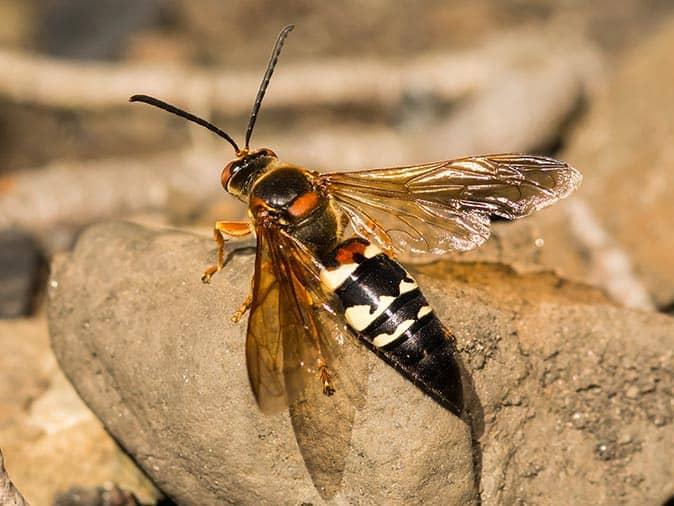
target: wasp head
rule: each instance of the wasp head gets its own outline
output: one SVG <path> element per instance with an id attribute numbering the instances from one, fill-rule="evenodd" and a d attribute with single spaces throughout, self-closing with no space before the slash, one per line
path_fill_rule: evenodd
<path id="1" fill-rule="evenodd" d="M 238 154 L 237 158 L 229 162 L 224 168 L 221 175 L 221 182 L 224 189 L 232 195 L 244 201 L 247 199 L 248 194 L 253 182 L 261 175 L 269 169 L 272 165 L 278 161 L 277 155 L 271 150 L 267 148 L 261 148 L 250 152 L 244 150 Z"/>
<path id="2" fill-rule="evenodd" d="M 208 129 L 226 140 L 233 148 L 237 157 L 224 167 L 221 176 L 221 182 L 226 191 L 241 200 L 246 201 L 252 184 L 258 177 L 278 161 L 276 154 L 269 149 L 263 148 L 251 151 L 249 145 L 260 107 L 287 35 L 295 26 L 289 25 L 282 29 L 276 40 L 271 57 L 257 94 L 251 113 L 245 136 L 245 147 L 241 149 L 231 136 L 216 126 L 202 118 L 163 101 L 147 95 L 134 95 L 128 99 L 132 102 L 142 102 L 159 108 L 186 119 Z"/>

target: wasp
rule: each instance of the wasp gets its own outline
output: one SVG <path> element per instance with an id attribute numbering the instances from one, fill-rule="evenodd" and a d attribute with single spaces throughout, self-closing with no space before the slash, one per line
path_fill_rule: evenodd
<path id="1" fill-rule="evenodd" d="M 337 474 L 347 455 L 335 442 L 340 440 L 348 447 L 354 412 L 363 403 L 367 372 L 360 347 L 365 345 L 436 401 L 459 416 L 463 409 L 463 387 L 454 339 L 435 314 L 414 279 L 401 262 L 421 261 L 450 251 L 463 252 L 479 246 L 489 237 L 491 218 L 512 220 L 523 217 L 568 195 L 580 184 L 581 174 L 566 163 L 544 156 L 511 154 L 476 156 L 408 166 L 323 174 L 283 161 L 269 148 L 250 149 L 250 141 L 260 107 L 284 43 L 293 26 L 289 25 L 279 33 L 250 115 L 243 149 L 226 133 L 206 120 L 148 95 L 134 95 L 130 100 L 156 106 L 207 128 L 232 144 L 236 157 L 223 168 L 220 182 L 227 192 L 248 205 L 248 221 L 216 221 L 213 234 L 218 245 L 217 263 L 206 270 L 201 279 L 206 282 L 225 265 L 225 241 L 253 234 L 257 240 L 252 293 L 233 317 L 236 322 L 249 310 L 246 344 L 246 365 L 253 394 L 261 411 L 271 413 L 289 407 L 296 438 L 313 482 L 324 496 L 333 496 L 340 481 L 329 478 Z"/>

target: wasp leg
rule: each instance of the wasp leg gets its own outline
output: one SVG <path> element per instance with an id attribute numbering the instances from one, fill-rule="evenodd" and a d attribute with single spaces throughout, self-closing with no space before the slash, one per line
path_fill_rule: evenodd
<path id="1" fill-rule="evenodd" d="M 330 396 L 336 393 L 332 383 L 332 379 L 330 373 L 326 364 L 322 357 L 318 358 L 319 366 L 318 364 L 319 377 L 323 387 L 323 395 Z"/>
<path id="2" fill-rule="evenodd" d="M 217 264 L 208 267 L 204 272 L 201 278 L 202 282 L 209 283 L 212 276 L 224 267 L 224 246 L 226 241 L 233 237 L 244 237 L 252 233 L 251 223 L 247 222 L 239 222 L 217 221 L 214 226 L 213 235 L 218 246 L 217 257 Z"/>
<path id="3" fill-rule="evenodd" d="M 253 300 L 252 293 L 247 296 L 247 297 L 238 309 L 234 313 L 230 318 L 233 323 L 238 323 L 245 314 L 250 308 L 252 304 L 252 298 Z"/>

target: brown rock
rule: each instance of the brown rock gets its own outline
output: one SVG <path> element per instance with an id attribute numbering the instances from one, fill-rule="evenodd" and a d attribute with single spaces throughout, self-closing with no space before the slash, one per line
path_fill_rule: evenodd
<path id="1" fill-rule="evenodd" d="M 471 453 L 475 452 L 482 504 L 542 503 L 563 504 L 659 503 L 673 493 L 670 462 L 674 459 L 672 397 L 674 321 L 667 316 L 630 311 L 612 305 L 600 291 L 543 272 L 523 274 L 501 265 L 442 262 L 418 268 L 418 281 L 438 313 L 455 334 L 478 398 L 473 435 L 478 442 L 471 451 L 469 429 L 380 361 L 372 358 L 367 403 L 357 415 L 338 502 L 365 504 L 382 503 L 466 504 L 475 499 Z M 50 293 L 50 326 L 54 350 L 69 379 L 107 427 L 164 491 L 182 504 L 276 504 L 321 503 L 301 460 L 287 415 L 264 417 L 258 412 L 247 384 L 243 349 L 245 325 L 231 325 L 227 319 L 247 293 L 252 272 L 253 255 L 235 254 L 210 287 L 200 284 L 199 273 L 213 258 L 213 245 L 208 240 L 175 231 L 153 232 L 134 225 L 115 223 L 93 227 L 82 236 L 71 257 L 55 266 Z M 624 393 L 633 383 L 649 391 L 632 399 Z"/>
<path id="2" fill-rule="evenodd" d="M 120 449 L 98 421 L 86 407 L 60 371 L 50 348 L 45 316 L 27 320 L 0 321 L 0 427 L 0 442 L 12 479 L 27 501 L 36 505 L 51 504 L 58 492 L 74 486 L 93 487 L 109 482 L 115 482 L 132 491 L 146 503 L 154 502 L 160 495 L 149 481 Z"/>
<path id="3" fill-rule="evenodd" d="M 14 486 L 9 477 L 5 468 L 2 452 L 0 450 L 0 504 L 7 506 L 26 506 L 25 500 L 19 491 Z"/>
<path id="4" fill-rule="evenodd" d="M 472 367 L 476 392 L 484 409 L 485 431 L 480 441 L 483 461 L 481 498 L 484 504 L 617 504 L 659 504 L 673 493 L 671 459 L 674 454 L 672 394 L 674 362 L 674 321 L 670 317 L 622 309 L 609 303 L 598 291 L 543 273 L 515 275 L 510 269 L 495 266 L 439 264 L 428 269 L 433 278 L 419 277 L 420 286 L 437 286 L 431 278 L 455 280 L 433 290 L 425 289 L 436 307 L 444 307 L 445 320 L 457 335 L 469 369 L 474 355 L 479 357 L 479 366 Z M 635 400 L 626 395 L 626 385 L 653 372 L 656 390 Z M 626 433 L 635 437 L 629 443 L 617 444 Z"/>

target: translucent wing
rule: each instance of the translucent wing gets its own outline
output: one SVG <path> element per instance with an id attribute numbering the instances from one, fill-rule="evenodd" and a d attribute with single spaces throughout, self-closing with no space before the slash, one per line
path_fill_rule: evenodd
<path id="1" fill-rule="evenodd" d="M 339 309 L 330 295 L 323 292 L 320 282 L 320 265 L 305 247 L 277 227 L 258 226 L 258 269 L 268 269 L 256 273 L 254 285 L 254 299 L 249 325 L 247 344 L 248 369 L 252 387 L 261 410 L 269 412 L 288 404 L 296 439 L 314 484 L 324 497 L 332 497 L 339 488 L 346 458 L 350 447 L 351 430 L 356 408 L 363 404 L 367 383 L 367 353 L 338 317 Z"/>
<path id="2" fill-rule="evenodd" d="M 276 270 L 272 264 L 272 253 L 268 235 L 258 230 L 255 269 L 253 284 L 253 296 L 248 323 L 246 342 L 246 362 L 250 384 L 260 409 L 266 413 L 273 413 L 287 406 L 287 401 L 283 379 L 283 360 L 279 317 L 280 301 L 279 285 Z"/>
<path id="3" fill-rule="evenodd" d="M 421 165 L 343 173 L 326 174 L 318 178 L 318 185 L 331 195 L 349 218 L 355 232 L 409 260 L 419 259 L 428 254 L 440 254 L 450 251 L 466 251 L 481 245 L 490 235 L 490 217 L 495 216 L 508 219 L 517 219 L 549 205 L 566 196 L 579 185 L 582 177 L 576 169 L 563 162 L 543 156 L 506 154 L 470 157 Z"/>
<path id="4" fill-rule="evenodd" d="M 367 355 L 355 336 L 350 332 L 341 317 L 342 311 L 334 294 L 324 292 L 320 277 L 321 264 L 303 245 L 281 230 L 273 232 L 273 242 L 279 246 L 272 251 L 273 264 L 278 267 L 280 290 L 280 315 L 282 342 L 284 354 L 284 380 L 289 401 L 301 398 L 309 383 L 314 385 L 321 372 L 320 367 L 326 366 L 333 387 L 347 396 L 355 406 L 362 405 L 367 380 L 366 371 L 361 375 L 355 363 L 364 362 L 357 357 Z M 352 350 L 358 352 L 346 358 Z"/>

